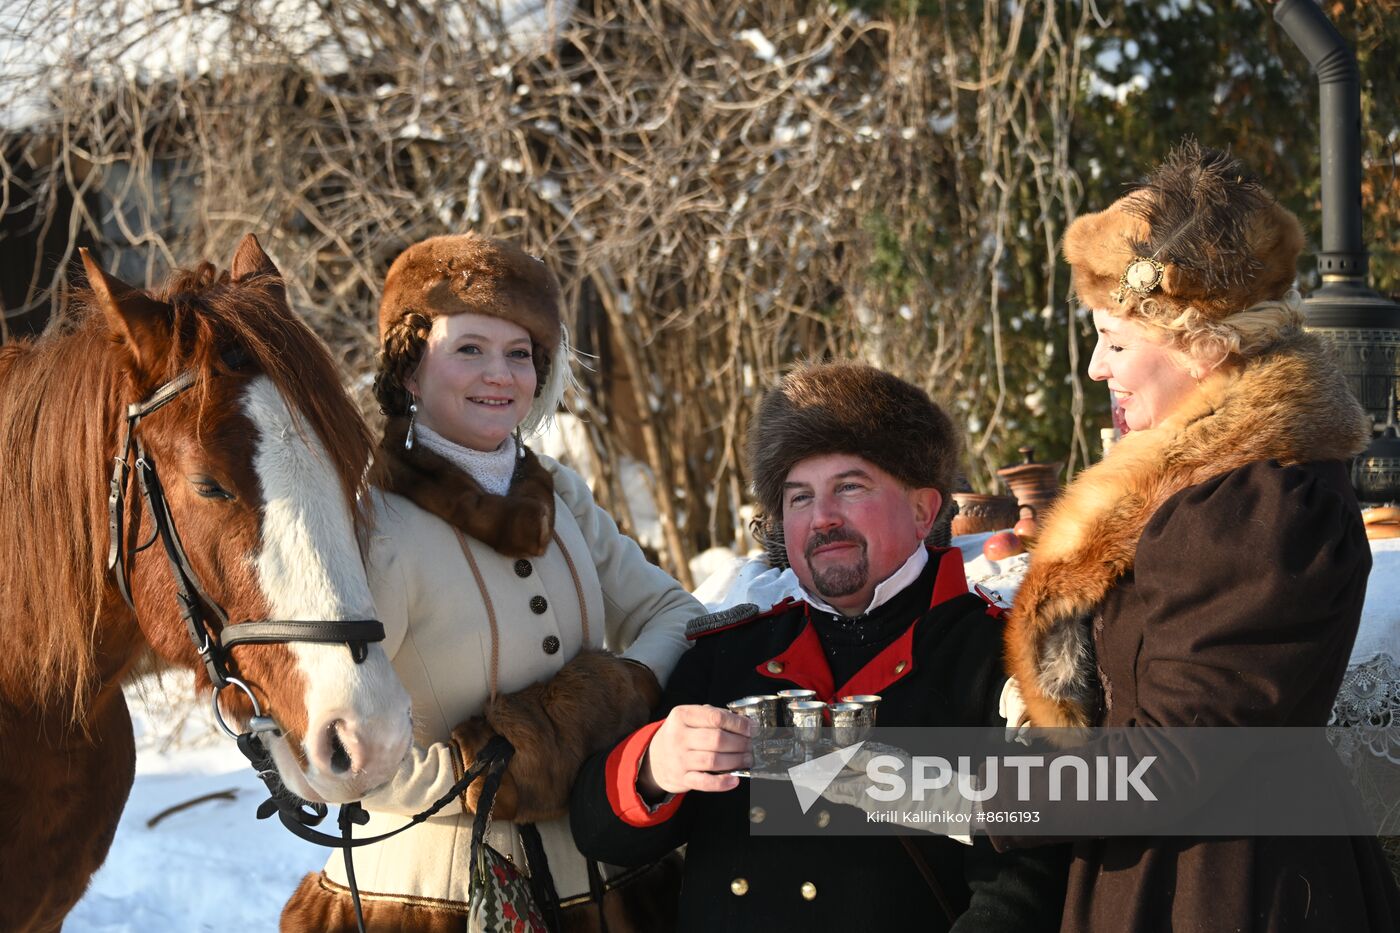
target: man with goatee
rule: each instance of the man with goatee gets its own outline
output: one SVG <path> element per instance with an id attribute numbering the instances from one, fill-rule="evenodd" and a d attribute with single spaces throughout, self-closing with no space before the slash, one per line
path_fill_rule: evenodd
<path id="1" fill-rule="evenodd" d="M 879 724 L 885 726 L 1004 726 L 1000 611 L 969 591 L 958 549 L 929 547 L 924 541 L 947 508 L 959 458 L 957 435 L 946 414 L 915 386 L 866 365 L 837 363 L 801 367 L 763 398 L 749 434 L 749 466 L 758 503 L 767 519 L 770 552 L 785 553 L 802 593 L 768 609 L 694 620 L 688 633 L 694 644 L 675 670 L 653 722 L 586 763 L 575 785 L 571 814 L 575 838 L 584 855 L 612 865 L 641 865 L 686 845 L 680 929 L 699 931 L 833 930 L 1026 931 L 1059 929 L 1066 855 L 1059 847 L 1000 855 L 981 837 L 973 845 L 936 835 L 753 835 L 750 827 L 766 817 L 731 771 L 750 767 L 750 721 L 724 709 L 735 698 L 806 688 L 828 703 L 852 693 L 880 695 Z M 831 825 L 842 808 L 822 802 L 804 815 L 819 830 Z"/>

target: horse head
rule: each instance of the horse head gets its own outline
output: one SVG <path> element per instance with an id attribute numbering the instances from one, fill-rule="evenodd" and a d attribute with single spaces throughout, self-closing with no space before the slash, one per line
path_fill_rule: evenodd
<path id="1" fill-rule="evenodd" d="M 376 616 L 358 542 L 365 522 L 358 503 L 371 448 L 368 430 L 344 392 L 327 349 L 289 309 L 283 278 L 251 234 L 241 242 L 227 274 L 206 266 L 174 276 L 161 294 L 150 293 L 120 281 L 83 253 L 93 297 L 117 348 L 121 405 L 141 402 L 175 379 L 192 378 L 189 388 L 139 421 L 140 458 L 155 465 L 172 525 L 208 606 L 231 629 L 244 622 L 265 620 L 370 621 Z M 307 800 L 337 803 L 357 799 L 392 776 L 411 741 L 410 700 L 378 643 L 357 657 L 345 643 L 238 644 L 227 651 L 229 673 L 242 681 L 278 730 L 267 743 L 286 786 Z M 122 546 L 131 604 L 142 633 L 158 656 L 196 671 L 197 682 L 207 687 L 210 680 L 177 604 L 176 578 L 159 542 L 142 548 L 154 536 L 152 508 L 129 478 Z M 246 724 L 254 709 L 248 697 L 237 690 L 222 690 L 217 701 L 226 720 Z M 118 605 L 114 582 L 105 602 Z"/>

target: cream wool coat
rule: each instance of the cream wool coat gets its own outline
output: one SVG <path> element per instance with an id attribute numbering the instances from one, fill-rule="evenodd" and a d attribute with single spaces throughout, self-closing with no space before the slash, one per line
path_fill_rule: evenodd
<path id="1" fill-rule="evenodd" d="M 386 636 L 384 646 L 413 701 L 415 743 L 395 778 L 362 801 L 372 819 L 355 834 L 364 837 L 398 828 L 445 793 L 461 775 L 450 735 L 454 726 L 483 712 L 489 698 L 491 634 L 482 596 L 452 526 L 398 495 L 374 491 L 375 526 L 368 555 L 369 579 Z M 467 538 L 495 610 L 499 632 L 499 692 L 506 695 L 553 676 L 583 648 L 582 618 L 575 583 L 559 541 L 573 560 L 586 605 L 591 648 L 605 647 L 647 665 L 663 685 L 688 644 L 684 636 L 686 622 L 705 608 L 664 572 L 647 561 L 641 551 L 596 504 L 582 477 L 548 457 L 539 457 L 555 483 L 555 541 L 541 557 L 529 559 L 530 575 L 519 577 L 514 560 L 473 539 Z M 469 901 L 469 844 L 474 816 L 461 805 L 447 807 L 432 819 L 389 840 L 354 851 L 356 879 L 362 893 L 427 904 Z M 538 825 L 561 901 L 588 892 L 586 863 L 573 844 L 567 817 Z M 522 868 L 527 864 L 519 836 L 511 822 L 495 821 L 487 842 Z M 332 854 L 324 870 L 330 882 L 347 885 L 341 853 Z M 551 655 L 543 647 L 548 636 L 559 639 L 560 649 Z M 535 596 L 548 602 L 543 614 L 530 608 Z"/>

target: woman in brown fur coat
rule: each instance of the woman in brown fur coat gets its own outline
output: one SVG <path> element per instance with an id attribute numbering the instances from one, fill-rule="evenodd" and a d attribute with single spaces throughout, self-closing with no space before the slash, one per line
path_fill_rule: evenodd
<path id="1" fill-rule="evenodd" d="M 1130 431 L 1103 461 L 1079 475 L 1050 515 L 1006 627 L 1006 653 L 1034 726 L 1324 726 L 1359 624 L 1371 557 L 1345 462 L 1367 446 L 1370 426 L 1318 337 L 1305 333 L 1292 283 L 1303 238 L 1297 219 L 1270 197 L 1234 159 L 1186 143 L 1138 190 L 1071 225 L 1064 244 L 1078 301 L 1092 311 L 1099 338 L 1088 373 L 1116 393 Z M 1077 842 L 1062 927 L 1066 931 L 1392 931 L 1400 928 L 1400 898 L 1373 838 L 1116 838 Z"/>
<path id="2" fill-rule="evenodd" d="M 413 702 L 415 745 L 394 779 L 362 801 L 372 819 L 356 835 L 367 836 L 395 829 L 449 791 L 489 738 L 500 733 L 516 748 L 493 807 L 487 843 L 524 874 L 531 873 L 520 825 L 536 825 L 568 931 L 597 929 L 601 917 L 589 894 L 624 880 L 605 866 L 594 874 L 572 842 L 566 811 L 570 788 L 581 761 L 647 722 L 663 683 L 686 647 L 685 624 L 705 609 L 622 535 L 576 473 L 524 446 L 519 432 L 545 421 L 559 403 L 568 362 L 557 283 L 544 264 L 512 244 L 470 235 L 432 238 L 406 249 L 389 270 L 380 310 L 381 358 L 375 391 L 388 418 L 374 467 L 374 527 L 366 561 L 388 653 Z M 355 871 L 368 929 L 380 933 L 444 933 L 468 930 L 470 841 L 480 781 L 459 801 L 416 828 L 355 852 Z M 342 857 L 335 852 L 323 872 L 307 876 L 283 912 L 282 930 L 301 933 L 356 930 Z M 606 897 L 609 929 L 664 931 L 675 908 L 676 884 L 649 885 L 665 868 Z M 660 902 L 640 901 L 650 890 Z"/>

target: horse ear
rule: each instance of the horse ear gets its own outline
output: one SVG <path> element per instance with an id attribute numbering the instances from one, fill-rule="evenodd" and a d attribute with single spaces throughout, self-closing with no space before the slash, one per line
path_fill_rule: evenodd
<path id="1" fill-rule="evenodd" d="M 102 269 L 85 248 L 81 248 L 80 253 L 91 289 L 112 333 L 120 338 L 129 351 L 138 370 L 151 373 L 170 344 L 171 316 L 168 306 L 149 297 L 144 291 L 121 280 Z"/>
<path id="2" fill-rule="evenodd" d="M 264 279 L 262 286 L 278 300 L 286 302 L 286 287 L 279 270 L 263 250 L 255 236 L 249 232 L 241 241 L 236 251 L 230 266 L 232 280 L 236 285 L 255 277 Z"/>
<path id="3" fill-rule="evenodd" d="M 231 275 L 234 282 L 239 283 L 254 276 L 266 275 L 281 279 L 279 270 L 263 250 L 254 234 L 249 233 L 241 240 L 231 263 Z"/>

